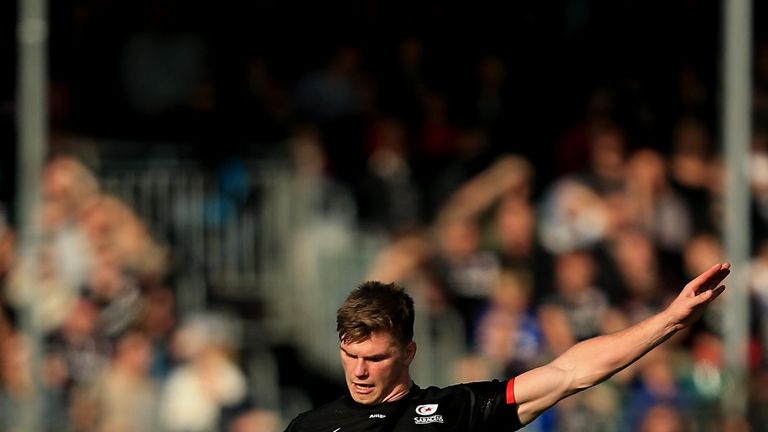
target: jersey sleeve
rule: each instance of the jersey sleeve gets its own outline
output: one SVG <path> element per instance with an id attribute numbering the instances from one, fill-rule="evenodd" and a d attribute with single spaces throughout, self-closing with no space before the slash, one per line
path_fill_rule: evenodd
<path id="1" fill-rule="evenodd" d="M 470 392 L 470 408 L 472 412 L 472 430 L 516 430 L 522 427 L 517 412 L 517 405 L 514 394 L 514 378 L 506 381 L 495 380 L 491 381 L 463 384 Z"/>

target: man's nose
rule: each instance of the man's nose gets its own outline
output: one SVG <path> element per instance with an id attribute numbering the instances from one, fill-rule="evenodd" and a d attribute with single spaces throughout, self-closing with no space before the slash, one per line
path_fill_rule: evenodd
<path id="1" fill-rule="evenodd" d="M 354 369 L 354 373 L 356 377 L 360 378 L 364 378 L 368 376 L 368 371 L 366 361 L 363 359 L 358 359 L 355 365 Z"/>

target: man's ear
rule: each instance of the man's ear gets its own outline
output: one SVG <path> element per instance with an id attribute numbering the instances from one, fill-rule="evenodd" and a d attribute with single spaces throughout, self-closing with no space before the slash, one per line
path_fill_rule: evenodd
<path id="1" fill-rule="evenodd" d="M 410 341 L 407 345 L 405 349 L 405 355 L 403 361 L 406 366 L 410 365 L 410 364 L 413 360 L 415 356 L 417 349 L 416 343 L 414 341 Z"/>

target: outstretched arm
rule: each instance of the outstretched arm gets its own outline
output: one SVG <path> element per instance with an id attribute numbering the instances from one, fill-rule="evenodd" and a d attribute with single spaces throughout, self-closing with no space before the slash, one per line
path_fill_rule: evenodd
<path id="1" fill-rule="evenodd" d="M 688 283 L 673 302 L 663 311 L 637 324 L 616 333 L 600 336 L 578 343 L 548 364 L 522 374 L 515 379 L 514 386 L 515 399 L 518 405 L 518 415 L 523 424 L 529 423 L 545 410 L 564 398 L 600 383 L 631 364 L 648 352 L 700 318 L 709 303 L 719 296 L 725 288 L 721 283 L 730 272 L 730 264 L 716 264 Z"/>

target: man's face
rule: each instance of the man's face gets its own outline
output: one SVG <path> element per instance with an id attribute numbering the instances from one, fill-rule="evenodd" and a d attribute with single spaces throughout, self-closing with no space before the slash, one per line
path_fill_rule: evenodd
<path id="1" fill-rule="evenodd" d="M 342 342 L 340 346 L 340 355 L 347 385 L 352 398 L 359 403 L 369 405 L 400 399 L 407 392 L 410 384 L 409 366 L 415 354 L 415 343 L 411 342 L 404 348 L 397 343 L 388 332 L 379 331 L 371 334 L 370 338 L 359 342 L 346 343 Z"/>

